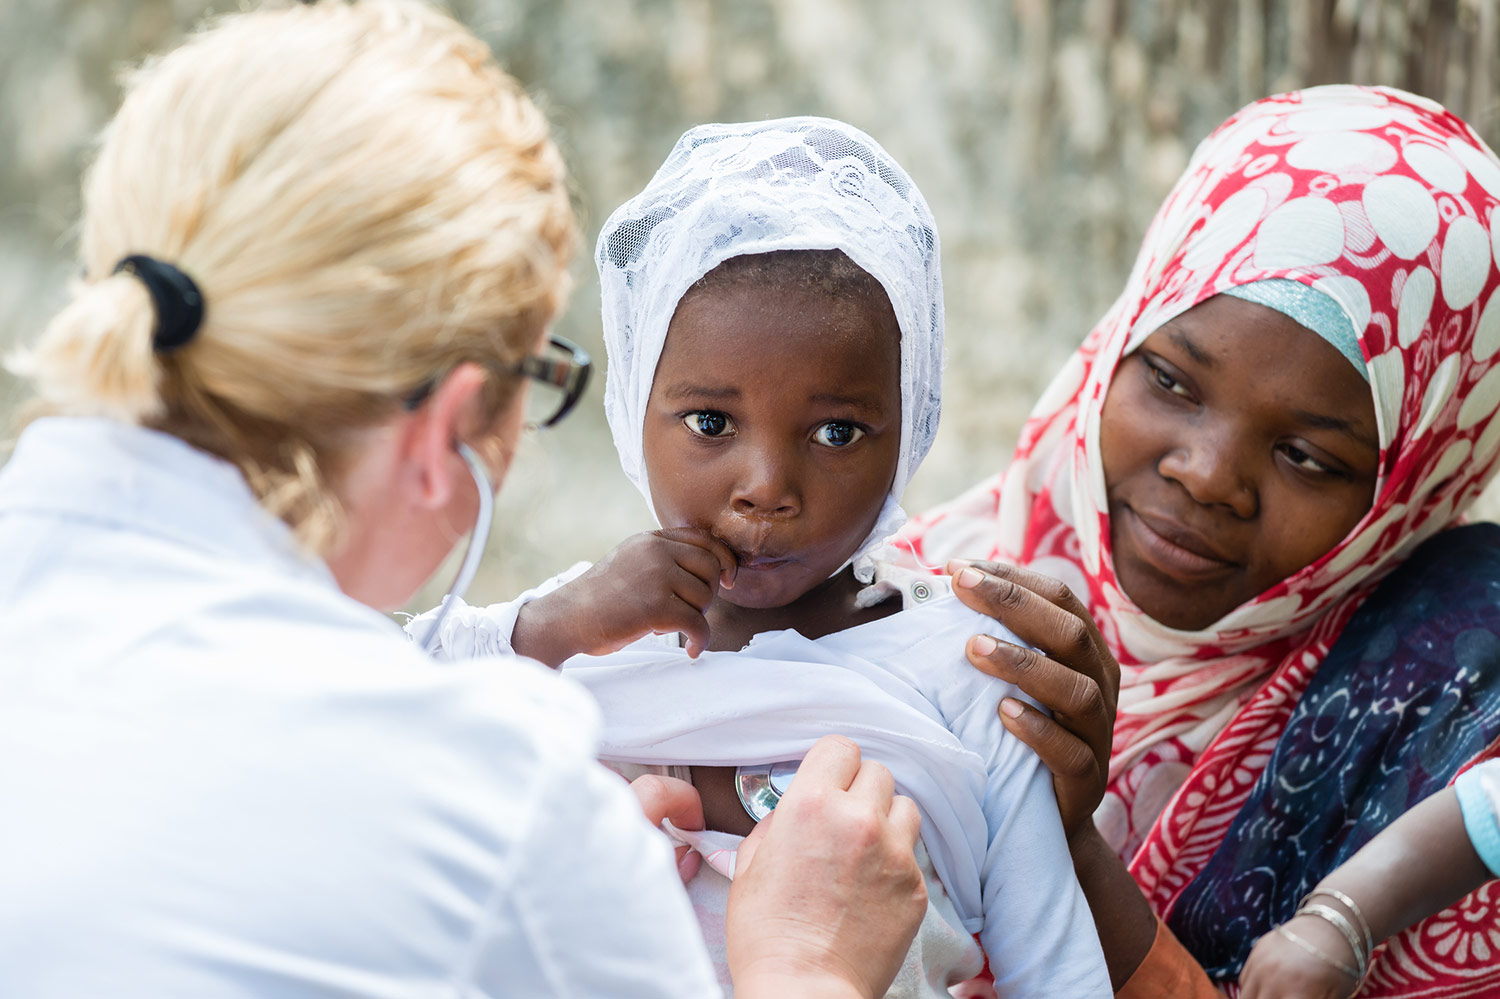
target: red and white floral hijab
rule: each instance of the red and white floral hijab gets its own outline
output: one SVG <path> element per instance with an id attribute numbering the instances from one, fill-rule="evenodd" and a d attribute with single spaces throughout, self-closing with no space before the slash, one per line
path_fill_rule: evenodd
<path id="1" fill-rule="evenodd" d="M 1257 777 L 1298 696 L 1371 585 L 1430 535 L 1452 524 L 1492 477 L 1500 447 L 1500 270 L 1500 161 L 1465 123 L 1427 99 L 1389 89 L 1333 86 L 1274 96 L 1244 108 L 1204 141 L 1152 222 L 1125 290 L 1035 406 L 1009 469 L 913 523 L 905 533 L 924 562 L 989 555 L 1063 579 L 1084 599 L 1123 669 L 1108 795 L 1095 818 L 1161 912 L 1214 850 Z M 1162 323 L 1226 288 L 1270 278 L 1293 278 L 1329 295 L 1345 310 L 1358 334 L 1374 396 L 1382 457 L 1372 510 L 1328 555 L 1201 631 L 1175 631 L 1146 616 L 1119 588 L 1114 574 L 1099 439 L 1100 409 L 1118 362 Z"/>

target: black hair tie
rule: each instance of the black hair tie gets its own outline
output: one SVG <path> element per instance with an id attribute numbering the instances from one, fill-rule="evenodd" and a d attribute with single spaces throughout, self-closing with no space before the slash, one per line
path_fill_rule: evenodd
<path id="1" fill-rule="evenodd" d="M 153 349 L 159 354 L 165 355 L 176 351 L 192 340 L 201 326 L 205 314 L 203 297 L 198 287 L 190 277 L 173 265 L 145 255 L 135 254 L 124 257 L 116 264 L 113 273 L 127 272 L 139 279 L 145 286 L 152 300 L 156 321 L 153 333 Z"/>

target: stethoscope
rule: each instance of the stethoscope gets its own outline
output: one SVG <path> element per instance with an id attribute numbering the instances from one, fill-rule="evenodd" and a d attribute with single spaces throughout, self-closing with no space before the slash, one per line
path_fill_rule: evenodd
<path id="1" fill-rule="evenodd" d="M 476 574 L 486 548 L 492 526 L 494 506 L 494 491 L 487 472 L 480 458 L 469 445 L 459 440 L 456 445 L 457 452 L 469 470 L 478 491 L 480 505 L 459 572 L 446 592 L 426 633 L 417 643 L 424 653 L 431 655 L 436 651 L 439 629 L 452 606 L 466 593 Z"/>
<path id="2" fill-rule="evenodd" d="M 800 761 L 783 761 L 774 763 L 737 766 L 735 772 L 735 787 L 738 798 L 748 814 L 757 822 L 767 817 L 775 808 L 786 791 L 797 771 Z"/>
<path id="3" fill-rule="evenodd" d="M 451 608 L 464 596 L 476 575 L 492 528 L 494 505 L 494 492 L 482 461 L 469 445 L 460 441 L 455 447 L 475 482 L 480 504 L 458 574 L 445 593 L 427 631 L 417 643 L 428 656 L 436 650 L 441 626 Z M 800 761 L 783 761 L 736 767 L 734 783 L 739 800 L 749 815 L 758 823 L 770 814 L 790 784 Z"/>

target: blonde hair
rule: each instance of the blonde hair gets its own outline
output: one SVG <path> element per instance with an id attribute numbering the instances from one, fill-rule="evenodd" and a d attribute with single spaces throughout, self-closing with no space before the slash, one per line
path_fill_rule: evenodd
<path id="1" fill-rule="evenodd" d="M 500 371 L 531 350 L 561 303 L 576 233 L 562 161 L 544 117 L 519 85 L 495 65 L 486 46 L 445 15 L 414 0 L 326 2 L 228 15 L 136 72 L 85 181 L 81 244 L 85 276 L 34 346 L 11 360 L 12 369 L 32 380 L 37 395 L 29 414 L 105 416 L 166 431 L 238 465 L 261 501 L 315 551 L 327 551 L 338 538 L 342 515 L 331 485 L 359 431 L 396 412 L 404 395 L 466 360 Z M 207 313 L 200 331 L 182 350 L 160 355 L 151 345 L 156 313 L 140 279 L 113 270 L 120 258 L 139 252 L 169 262 L 190 276 L 202 290 Z M 497 416 L 514 391 L 514 378 L 491 379 L 486 400 Z"/>

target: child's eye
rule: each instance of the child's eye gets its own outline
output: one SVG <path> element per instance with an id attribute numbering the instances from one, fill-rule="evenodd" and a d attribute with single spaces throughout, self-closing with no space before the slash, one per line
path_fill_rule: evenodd
<path id="1" fill-rule="evenodd" d="M 696 411 L 683 416 L 683 422 L 689 431 L 698 436 L 712 438 L 731 436 L 735 432 L 733 422 L 726 414 L 715 411 Z"/>
<path id="2" fill-rule="evenodd" d="M 831 421 L 818 427 L 814 434 L 814 439 L 817 443 L 832 447 L 845 447 L 859 440 L 864 434 L 863 430 L 851 423 L 840 421 Z"/>

